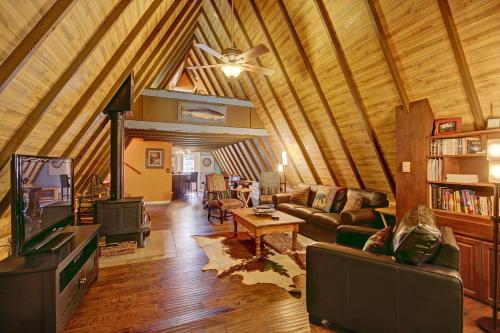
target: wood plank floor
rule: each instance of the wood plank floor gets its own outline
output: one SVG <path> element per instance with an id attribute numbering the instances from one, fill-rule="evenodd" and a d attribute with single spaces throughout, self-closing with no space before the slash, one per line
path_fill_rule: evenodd
<path id="1" fill-rule="evenodd" d="M 215 272 L 202 272 L 201 268 L 207 263 L 207 258 L 191 236 L 231 230 L 232 222 L 209 224 L 198 198 L 192 196 L 187 200 L 175 201 L 167 206 L 147 207 L 153 221 L 152 228 L 158 230 L 170 229 L 174 238 L 177 253 L 177 257 L 148 262 L 105 268 L 101 269 L 99 278 L 81 302 L 75 314 L 66 327 L 66 332 L 253 332 L 346 332 L 336 327 L 325 328 L 309 324 L 305 304 L 305 295 L 299 298 L 292 296 L 277 286 L 266 284 L 248 286 L 241 283 L 241 277 L 218 279 Z M 465 298 L 464 332 L 480 332 L 473 321 L 479 317 L 490 313 L 489 308 L 484 304 Z M 305 277 L 297 277 L 296 284 L 305 291 Z"/>

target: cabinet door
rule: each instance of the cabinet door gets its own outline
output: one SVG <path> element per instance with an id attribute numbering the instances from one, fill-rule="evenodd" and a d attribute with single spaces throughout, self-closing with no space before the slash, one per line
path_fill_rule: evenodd
<path id="1" fill-rule="evenodd" d="M 493 258 L 494 260 L 493 251 L 493 244 L 486 242 L 482 242 L 482 298 L 486 301 L 492 301 L 493 291 Z M 500 286 L 498 289 L 497 295 L 500 295 Z M 500 265 L 498 271 L 498 276 L 500 277 Z M 500 285 L 500 279 L 499 280 L 499 287 Z"/>
<path id="2" fill-rule="evenodd" d="M 481 298 L 481 247 L 482 241 L 456 235 L 456 240 L 460 250 L 460 273 L 464 288 L 464 293 L 465 295 L 477 298 Z"/>

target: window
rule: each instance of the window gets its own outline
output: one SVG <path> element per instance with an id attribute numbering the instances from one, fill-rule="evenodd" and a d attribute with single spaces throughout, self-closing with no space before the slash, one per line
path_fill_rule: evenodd
<path id="1" fill-rule="evenodd" d="M 195 170 L 195 154 L 193 153 L 188 154 L 184 153 L 183 156 L 183 172 L 194 172 Z"/>

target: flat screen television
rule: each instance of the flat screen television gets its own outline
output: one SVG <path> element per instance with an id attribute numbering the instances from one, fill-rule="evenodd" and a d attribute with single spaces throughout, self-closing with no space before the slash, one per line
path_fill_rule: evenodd
<path id="1" fill-rule="evenodd" d="M 34 249 L 39 244 L 48 239 L 59 230 L 68 225 L 73 224 L 74 220 L 74 182 L 73 159 L 22 155 L 13 155 L 11 162 L 11 188 L 12 192 L 11 209 L 12 253 L 16 256 L 23 255 Z"/>

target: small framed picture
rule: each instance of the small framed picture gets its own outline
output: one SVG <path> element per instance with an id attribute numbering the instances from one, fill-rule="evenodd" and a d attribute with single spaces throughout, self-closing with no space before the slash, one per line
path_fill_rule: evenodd
<path id="1" fill-rule="evenodd" d="M 454 133 L 457 133 L 461 131 L 462 122 L 462 118 L 460 117 L 456 117 L 454 118 L 450 118 L 436 119 L 434 122 L 434 135 L 442 135 Z"/>
<path id="2" fill-rule="evenodd" d="M 157 148 L 146 148 L 146 160 L 145 167 L 148 168 L 163 168 L 164 166 L 164 153 L 163 149 Z"/>

